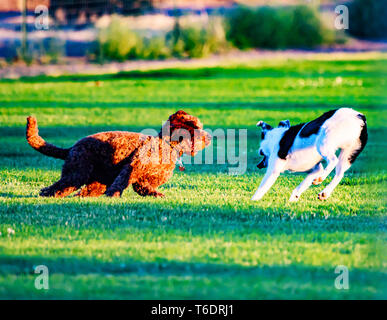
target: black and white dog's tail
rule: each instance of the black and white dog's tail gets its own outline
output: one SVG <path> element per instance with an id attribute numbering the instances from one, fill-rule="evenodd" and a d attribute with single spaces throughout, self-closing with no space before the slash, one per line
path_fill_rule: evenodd
<path id="1" fill-rule="evenodd" d="M 363 121 L 363 123 L 359 138 L 360 142 L 359 148 L 354 151 L 350 157 L 349 161 L 352 165 L 354 162 L 365 147 L 367 143 L 368 139 L 368 133 L 367 128 L 366 117 L 362 114 L 358 114 L 357 117 Z"/>

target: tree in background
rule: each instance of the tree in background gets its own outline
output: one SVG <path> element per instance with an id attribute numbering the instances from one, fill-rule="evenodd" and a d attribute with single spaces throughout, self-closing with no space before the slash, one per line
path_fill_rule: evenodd
<path id="1" fill-rule="evenodd" d="M 349 6 L 349 33 L 357 37 L 365 39 L 387 39 L 387 0 L 354 0 Z"/>

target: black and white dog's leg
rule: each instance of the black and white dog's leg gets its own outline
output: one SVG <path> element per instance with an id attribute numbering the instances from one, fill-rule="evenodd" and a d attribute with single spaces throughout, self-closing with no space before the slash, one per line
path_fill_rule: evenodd
<path id="1" fill-rule="evenodd" d="M 318 194 L 318 198 L 321 200 L 325 200 L 330 196 L 332 192 L 340 182 L 342 179 L 344 175 L 345 171 L 346 171 L 350 168 L 351 164 L 349 160 L 349 158 L 352 152 L 352 149 L 343 150 L 340 153 L 338 162 L 336 168 L 336 172 L 334 177 L 330 183 L 326 186 L 322 192 Z"/>
<path id="2" fill-rule="evenodd" d="M 251 199 L 251 200 L 255 201 L 260 200 L 275 182 L 276 180 L 279 176 L 284 170 L 287 161 L 279 158 L 278 158 L 273 161 L 270 161 L 273 159 L 269 159 L 269 165 L 266 173 L 259 187 Z"/>
<path id="3" fill-rule="evenodd" d="M 338 159 L 335 154 L 335 149 L 325 145 L 321 145 L 323 146 L 317 146 L 317 149 L 320 154 L 324 160 L 326 160 L 327 164 L 325 168 L 316 179 L 320 182 L 324 181 L 333 170 L 336 166 L 338 162 Z"/>
<path id="4" fill-rule="evenodd" d="M 317 177 L 321 176 L 321 174 L 324 170 L 324 169 L 321 163 L 318 163 L 308 175 L 298 186 L 292 193 L 291 197 L 290 197 L 289 201 L 292 202 L 298 201 L 302 193 L 308 188 L 309 188 L 312 183 Z"/>

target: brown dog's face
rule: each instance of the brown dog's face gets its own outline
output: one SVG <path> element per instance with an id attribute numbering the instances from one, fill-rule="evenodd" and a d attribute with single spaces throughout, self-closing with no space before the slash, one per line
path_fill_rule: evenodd
<path id="1" fill-rule="evenodd" d="M 178 141 L 183 153 L 193 156 L 197 154 L 197 152 L 203 149 L 211 143 L 211 135 L 203 130 L 203 126 L 199 119 L 181 110 L 180 110 L 170 116 L 167 122 L 163 125 L 162 132 L 166 131 L 165 126 L 170 125 L 170 133 L 171 141 Z"/>

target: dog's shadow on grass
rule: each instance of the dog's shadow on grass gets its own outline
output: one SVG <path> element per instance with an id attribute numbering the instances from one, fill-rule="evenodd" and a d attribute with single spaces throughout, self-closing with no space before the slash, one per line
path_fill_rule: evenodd
<path id="1" fill-rule="evenodd" d="M 26 198 L 35 198 L 38 196 L 34 195 L 24 195 L 9 193 L 0 193 L 0 198 L 21 198 L 19 199 Z"/>
<path id="2" fill-rule="evenodd" d="M 42 202 L 31 202 L 30 198 L 39 198 L 34 195 L 23 196 L 6 193 L 0 193 L 1 197 L 15 197 L 13 201 L 0 203 L 0 222 L 13 224 L 27 221 L 30 226 L 49 228 L 53 226 L 91 230 L 95 232 L 103 232 L 108 225 L 110 230 L 118 234 L 124 234 L 130 230 L 140 230 L 152 232 L 161 231 L 203 234 L 210 234 L 220 232 L 225 235 L 254 235 L 258 234 L 284 235 L 296 232 L 302 233 L 325 232 L 329 233 L 340 232 L 346 232 L 362 234 L 373 234 L 381 231 L 380 216 L 369 216 L 366 208 L 353 208 L 359 211 L 366 210 L 360 215 L 325 215 L 330 206 L 321 203 L 316 206 L 297 207 L 295 211 L 279 203 L 275 205 L 260 207 L 254 204 L 236 209 L 227 205 L 170 203 L 166 203 L 162 200 L 150 201 L 128 201 L 120 199 L 80 199 L 74 197 L 68 201 L 53 199 Z M 348 205 L 344 203 L 334 207 L 339 212 L 348 212 Z M 21 212 L 16 217 L 14 212 Z"/>
<path id="3" fill-rule="evenodd" d="M 45 291 L 47 295 L 55 298 L 68 297 L 74 298 L 97 297 L 103 292 L 103 296 L 110 298 L 117 295 L 121 298 L 181 299 L 185 297 L 198 299 L 209 298 L 237 299 L 272 298 L 276 297 L 287 298 L 289 294 L 289 290 L 296 289 L 292 294 L 303 296 L 306 292 L 310 297 L 319 298 L 333 298 L 354 297 L 379 298 L 384 296 L 383 283 L 383 272 L 376 270 L 370 270 L 362 268 L 351 270 L 352 289 L 345 292 L 336 289 L 332 280 L 335 276 L 333 270 L 318 266 L 293 264 L 289 265 L 271 265 L 245 266 L 235 263 L 228 263 L 181 261 L 164 259 L 146 262 L 127 256 L 116 257 L 111 261 L 102 261 L 93 257 L 77 257 L 54 255 L 35 256 L 19 255 L 0 256 L 0 271 L 23 278 L 34 275 L 34 266 L 43 265 L 49 269 L 52 289 Z M 21 292 L 24 298 L 26 294 L 35 297 L 41 295 L 37 289 L 31 292 Z M 206 290 L 195 290 L 196 286 L 204 285 Z M 91 290 L 87 291 L 80 285 L 87 285 Z M 63 284 L 61 279 L 66 279 L 65 290 Z M 173 282 L 167 280 L 172 278 Z"/>

